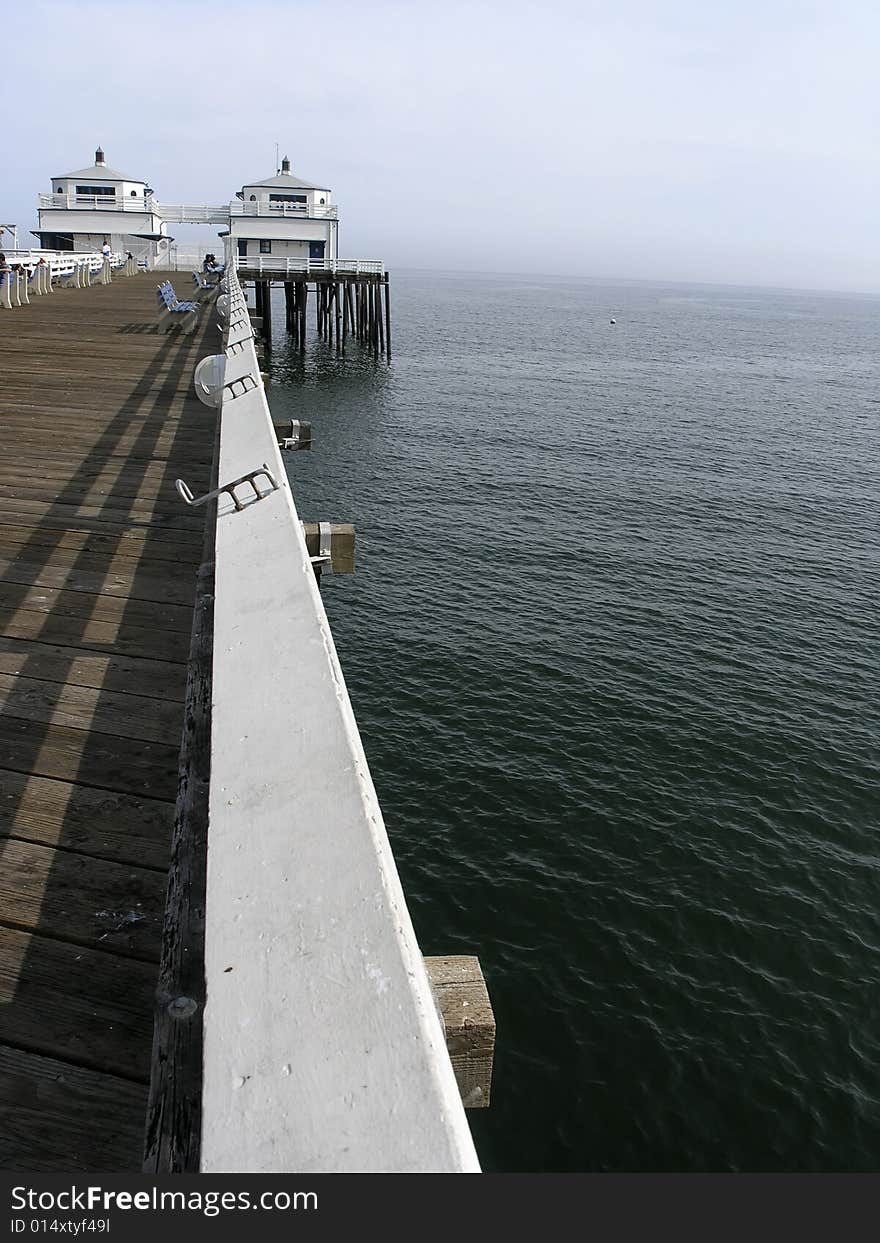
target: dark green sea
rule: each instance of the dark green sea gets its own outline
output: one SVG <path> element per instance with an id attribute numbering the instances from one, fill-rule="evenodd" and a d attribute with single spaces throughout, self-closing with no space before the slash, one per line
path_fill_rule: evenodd
<path id="1" fill-rule="evenodd" d="M 315 450 L 289 459 L 300 516 L 356 523 L 358 573 L 329 580 L 323 593 L 420 944 L 425 953 L 478 953 L 488 982 L 499 1028 L 491 1109 L 468 1114 L 486 1170 L 875 1170 L 880 1168 L 880 874 L 877 777 L 880 734 L 880 556 L 877 356 L 880 298 L 740 289 L 393 272 L 394 356 L 391 367 L 351 348 L 343 362 L 311 335 L 305 361 L 285 349 L 279 303 L 269 399 L 273 413 L 312 420 Z"/>

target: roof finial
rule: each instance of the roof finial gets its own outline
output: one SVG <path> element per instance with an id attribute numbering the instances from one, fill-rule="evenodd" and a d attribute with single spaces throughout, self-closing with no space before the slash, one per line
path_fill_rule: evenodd
<path id="1" fill-rule="evenodd" d="M 281 172 L 285 174 L 290 174 L 290 162 L 289 157 L 285 155 L 282 160 L 281 167 Z"/>
<path id="2" fill-rule="evenodd" d="M 105 155 L 100 145 L 99 145 L 95 153 L 95 164 L 99 166 L 105 166 Z"/>

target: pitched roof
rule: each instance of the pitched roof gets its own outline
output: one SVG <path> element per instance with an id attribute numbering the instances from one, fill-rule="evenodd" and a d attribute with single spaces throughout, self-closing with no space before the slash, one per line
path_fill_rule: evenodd
<path id="1" fill-rule="evenodd" d="M 133 183 L 147 185 L 143 179 L 131 177 L 104 164 L 95 164 L 88 167 L 54 177 L 53 180 L 76 179 L 87 179 L 91 181 L 125 181 Z"/>
<path id="2" fill-rule="evenodd" d="M 243 183 L 247 187 L 267 187 L 287 189 L 329 189 L 324 185 L 320 185 L 302 180 L 288 173 L 282 173 L 272 177 Z"/>

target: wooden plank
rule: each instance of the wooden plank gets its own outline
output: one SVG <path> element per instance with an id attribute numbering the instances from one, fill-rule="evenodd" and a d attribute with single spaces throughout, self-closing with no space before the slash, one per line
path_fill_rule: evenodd
<path id="1" fill-rule="evenodd" d="M 105 734 L 55 725 L 38 725 L 26 719 L 15 717 L 0 717 L 0 753 L 4 767 L 20 772 L 32 772 L 42 776 L 163 800 L 175 799 L 177 784 L 177 748 L 160 743 L 118 738 Z"/>
<path id="2" fill-rule="evenodd" d="M 125 695 L 153 697 L 170 702 L 182 703 L 186 676 L 185 668 L 181 663 L 124 657 L 117 654 L 107 654 L 0 635 L 0 674 L 13 674 L 76 686 L 92 687 Z"/>
<path id="3" fill-rule="evenodd" d="M 173 583 L 179 582 L 192 583 L 195 577 L 193 566 L 186 560 L 181 562 L 179 548 L 174 559 L 158 559 L 150 555 L 149 541 L 139 541 L 139 547 L 131 542 L 124 549 L 118 550 L 110 546 L 96 551 L 57 544 L 50 539 L 37 542 L 26 537 L 6 534 L 14 529 L 0 525 L 0 557 L 13 561 L 24 560 L 42 565 L 72 566 L 80 570 L 106 571 L 109 566 L 116 567 L 121 574 L 134 574 L 140 571 Z"/>
<path id="4" fill-rule="evenodd" d="M 191 517 L 175 491 L 174 478 L 170 477 L 158 488 L 152 485 L 148 490 L 129 485 L 121 487 L 99 485 L 93 486 L 89 480 L 84 483 L 66 482 L 60 479 L 30 479 L 25 482 L 0 482 L 0 497 L 4 502 L 18 498 L 81 506 L 116 507 L 130 516 L 152 521 L 155 515 Z"/>
<path id="5" fill-rule="evenodd" d="M 0 632 L 11 638 L 42 641 L 50 644 L 144 658 L 155 657 L 167 662 L 186 661 L 188 641 L 184 631 L 131 625 L 127 620 L 123 627 L 114 621 L 55 614 L 50 606 L 34 605 L 33 609 L 3 607 L 0 602 Z"/>
<path id="6" fill-rule="evenodd" d="M 200 545 L 197 535 L 179 532 L 159 532 L 144 528 L 133 528 L 125 524 L 75 524 L 67 527 L 61 519 L 48 518 L 36 528 L 24 514 L 18 518 L 13 514 L 0 514 L 0 532 L 3 538 L 40 546 L 83 548 L 93 552 L 119 550 L 124 552 L 130 549 L 132 556 L 148 555 L 153 558 L 177 562 L 192 555 L 196 561 Z"/>
<path id="7" fill-rule="evenodd" d="M 155 870 L 116 863 L 7 837 L 3 845 L 3 866 L 0 870 L 0 924 L 95 949 L 155 963 L 159 958 L 165 878 Z"/>
<path id="8" fill-rule="evenodd" d="M 478 957 L 457 955 L 425 958 L 425 965 L 444 1023 L 447 1048 L 464 1105 L 469 1108 L 481 1108 L 489 1106 L 496 1028 L 494 1017 Z"/>
<path id="9" fill-rule="evenodd" d="M 95 592 L 62 589 L 46 586 L 0 582 L 0 610 L 23 610 L 51 614 L 53 618 L 76 618 L 113 623 L 118 630 L 128 630 L 129 626 L 142 627 L 161 627 L 170 631 L 188 634 L 191 621 L 191 608 L 181 604 L 129 599 Z"/>
<path id="10" fill-rule="evenodd" d="M 141 462 L 132 461 L 128 456 L 106 455 L 94 461 L 82 459 L 80 455 L 72 451 L 61 453 L 59 445 L 48 445 L 41 451 L 22 452 L 17 454 L 15 464 L 7 463 L 0 466 L 3 478 L 10 482 L 21 481 L 23 474 L 41 472 L 44 477 L 65 480 L 74 478 L 81 482 L 92 480 L 96 485 L 132 482 L 144 487 L 148 485 L 161 487 L 164 481 L 175 478 L 179 466 L 178 462 L 153 456 Z M 187 465 L 193 472 L 200 471 L 206 483 L 210 473 L 210 462 L 201 460 L 199 454 L 186 459 Z"/>
<path id="11" fill-rule="evenodd" d="M 204 516 L 191 513 L 182 502 L 177 510 L 158 509 L 154 511 L 143 509 L 134 510 L 118 506 L 68 504 L 54 500 L 33 499 L 19 490 L 20 495 L 3 495 L 0 488 L 0 511 L 16 515 L 29 514 L 38 520 L 50 516 L 56 519 L 62 519 L 73 527 L 87 519 L 99 523 L 120 523 L 134 527 L 155 527 L 164 530 L 180 530 L 186 533 L 200 530 Z"/>
<path id="12" fill-rule="evenodd" d="M 98 1073 L 21 1050 L 0 1046 L 0 1166 L 6 1173 L 19 1172 L 137 1171 L 141 1168 L 142 1124 L 147 1088 L 122 1078 Z"/>
<path id="13" fill-rule="evenodd" d="M 68 685 L 53 681 L 0 673 L 0 712 L 8 716 L 69 727 L 85 731 L 98 731 L 115 737 L 174 744 L 178 742 L 182 726 L 182 708 L 178 702 L 166 703 L 163 699 L 121 694 L 97 688 Z"/>
<path id="14" fill-rule="evenodd" d="M 11 1044 L 45 1056 L 53 1056 L 94 1070 L 107 1071 L 145 1082 L 148 1076 L 155 969 L 152 965 L 0 926 L 0 1044 Z"/>
<path id="15" fill-rule="evenodd" d="M 144 568 L 127 572 L 121 571 L 107 561 L 100 570 L 72 565 L 57 564 L 48 558 L 38 559 L 17 558 L 12 560 L 0 556 L 0 577 L 5 584 L 34 585 L 124 599 L 192 605 L 195 584 L 190 580 L 171 575 L 151 574 Z"/>
<path id="16" fill-rule="evenodd" d="M 169 856 L 174 809 L 173 803 L 104 790 L 0 768 L 0 838 L 13 837 L 125 864 L 133 864 L 165 873 Z"/>

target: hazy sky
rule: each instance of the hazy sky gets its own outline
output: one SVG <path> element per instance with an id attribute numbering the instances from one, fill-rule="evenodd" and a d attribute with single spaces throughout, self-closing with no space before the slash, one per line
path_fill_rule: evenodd
<path id="1" fill-rule="evenodd" d="M 291 158 L 294 172 L 329 185 L 340 208 L 343 257 L 379 258 L 394 266 L 711 281 L 880 291 L 877 152 L 880 7 L 875 0 L 654 0 L 523 3 L 345 0 L 227 3 L 223 0 L 73 3 L 36 0 L 7 11 L 2 27 L 4 148 L 0 219 L 35 226 L 35 194 L 50 189 L 50 177 L 90 163 L 100 141 L 110 164 L 150 182 L 160 201 L 227 201 L 243 182 L 274 173 L 276 140 Z"/>

